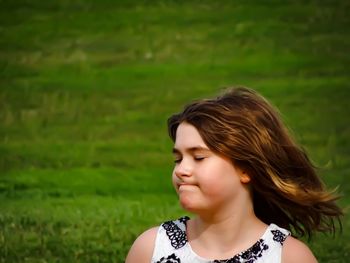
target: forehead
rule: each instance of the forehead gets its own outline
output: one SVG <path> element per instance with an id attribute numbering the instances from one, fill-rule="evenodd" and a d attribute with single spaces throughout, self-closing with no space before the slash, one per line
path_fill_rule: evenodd
<path id="1" fill-rule="evenodd" d="M 196 128 L 192 125 L 188 123 L 184 122 L 178 126 L 176 133 L 175 145 L 174 146 L 175 148 L 180 149 L 192 148 L 194 147 L 208 149 L 207 145 L 204 142 L 201 136 Z"/>

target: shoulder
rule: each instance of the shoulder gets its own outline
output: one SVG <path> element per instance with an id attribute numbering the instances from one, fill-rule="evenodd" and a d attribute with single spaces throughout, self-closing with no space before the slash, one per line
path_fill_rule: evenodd
<path id="1" fill-rule="evenodd" d="M 140 235 L 134 242 L 130 249 L 126 259 L 125 263 L 140 263 L 147 262 L 147 263 L 151 262 L 151 260 L 155 244 L 155 242 L 157 234 L 159 227 L 154 227 L 150 229 L 149 229 Z"/>
<path id="2" fill-rule="evenodd" d="M 297 263 L 301 262 L 306 263 L 317 263 L 317 261 L 315 257 L 311 251 L 306 244 L 305 244 L 301 241 L 291 236 L 288 236 L 284 242 L 282 252 L 282 262 L 285 263 Z"/>

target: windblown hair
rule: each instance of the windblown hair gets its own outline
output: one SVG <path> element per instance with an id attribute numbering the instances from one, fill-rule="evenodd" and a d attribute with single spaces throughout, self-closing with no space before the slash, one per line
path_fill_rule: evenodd
<path id="1" fill-rule="evenodd" d="M 298 236 L 306 235 L 310 238 L 315 231 L 335 233 L 337 221 L 341 229 L 341 223 L 340 219 L 343 214 L 342 209 L 336 205 L 336 201 L 339 197 L 332 191 L 327 191 L 305 151 L 295 143 L 282 122 L 279 114 L 268 101 L 256 92 L 247 88 L 240 87 L 228 89 L 223 95 L 213 99 L 207 99 L 194 102 L 186 106 L 183 111 L 170 117 L 168 121 L 168 130 L 170 136 L 175 143 L 177 129 L 180 123 L 186 122 L 196 127 L 205 143 L 213 152 L 230 158 L 233 164 L 246 171 L 251 178 L 250 185 L 252 191 L 254 211 L 257 217 L 267 224 L 273 223 L 292 231 Z"/>

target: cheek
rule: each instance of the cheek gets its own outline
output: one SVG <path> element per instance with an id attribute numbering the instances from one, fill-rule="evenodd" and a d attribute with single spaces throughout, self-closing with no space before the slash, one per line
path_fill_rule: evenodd
<path id="1" fill-rule="evenodd" d="M 206 176 L 201 178 L 202 179 L 198 181 L 198 185 L 202 193 L 204 194 L 210 198 L 215 198 L 215 196 L 219 194 L 223 189 L 221 188 L 223 187 L 222 183 L 216 174 L 206 174 Z"/>
<path id="2" fill-rule="evenodd" d="M 227 191 L 226 189 L 224 190 L 222 186 L 223 185 L 215 184 L 209 184 L 207 185 L 201 185 L 200 187 L 202 191 L 207 197 L 211 199 L 215 199 L 223 194 L 223 191 Z"/>
<path id="3" fill-rule="evenodd" d="M 237 178 L 235 174 L 229 173 L 227 171 L 217 169 L 218 173 L 212 174 L 211 173 L 207 179 L 206 177 L 205 183 L 201 184 L 201 188 L 204 193 L 209 197 L 214 199 L 218 198 L 222 198 L 226 196 L 230 196 L 234 194 L 234 193 L 238 191 L 241 184 L 239 180 L 239 178 Z"/>

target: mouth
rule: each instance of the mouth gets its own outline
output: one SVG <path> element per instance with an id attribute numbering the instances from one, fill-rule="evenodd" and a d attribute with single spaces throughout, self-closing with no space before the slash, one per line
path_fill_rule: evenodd
<path id="1" fill-rule="evenodd" d="M 197 186 L 194 184 L 182 183 L 178 185 L 178 188 L 179 190 L 182 189 L 193 187 Z"/>

